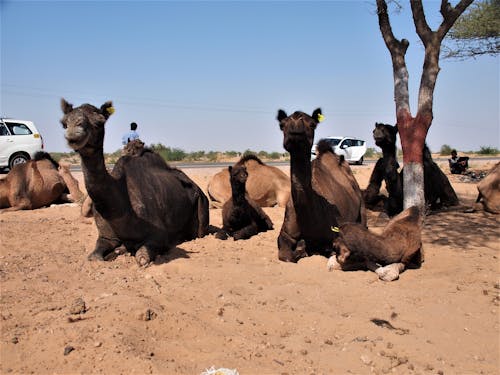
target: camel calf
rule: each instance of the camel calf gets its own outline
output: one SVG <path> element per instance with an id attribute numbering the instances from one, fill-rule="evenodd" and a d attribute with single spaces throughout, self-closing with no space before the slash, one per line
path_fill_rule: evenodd
<path id="1" fill-rule="evenodd" d="M 414 205 L 391 219 L 380 235 L 372 232 L 362 225 L 355 223 L 346 223 L 337 228 L 331 228 L 339 231 L 339 236 L 332 242 L 336 254 L 329 259 L 328 264 L 329 270 L 338 269 L 346 270 L 369 269 L 377 273 L 380 279 L 386 281 L 396 280 L 401 272 L 410 265 L 419 267 L 422 259 L 421 222 L 418 208 Z"/>
<path id="2" fill-rule="evenodd" d="M 232 192 L 232 197 L 224 203 L 222 210 L 223 222 L 223 230 L 216 234 L 218 239 L 227 239 L 228 234 L 232 236 L 234 240 L 247 239 L 261 232 L 273 229 L 273 224 L 271 220 L 257 203 L 251 199 L 245 191 L 246 182 L 248 177 L 247 169 L 244 164 L 237 164 L 233 167 L 228 167 Z"/>

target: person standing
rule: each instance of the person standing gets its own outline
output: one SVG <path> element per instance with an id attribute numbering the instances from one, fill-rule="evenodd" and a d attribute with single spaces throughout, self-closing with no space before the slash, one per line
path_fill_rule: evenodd
<path id="1" fill-rule="evenodd" d="M 134 140 L 139 139 L 139 135 L 137 131 L 136 132 L 137 127 L 137 124 L 134 122 L 133 121 L 130 125 L 130 131 L 123 135 L 122 139 L 122 143 L 124 146 L 128 144 L 129 142 Z"/>

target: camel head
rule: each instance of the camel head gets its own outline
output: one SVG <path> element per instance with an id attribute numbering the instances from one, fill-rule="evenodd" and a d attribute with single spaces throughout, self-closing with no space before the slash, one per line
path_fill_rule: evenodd
<path id="1" fill-rule="evenodd" d="M 315 130 L 322 116 L 321 109 L 317 108 L 310 117 L 305 113 L 298 111 L 289 116 L 282 110 L 278 111 L 277 119 L 280 124 L 280 128 L 283 132 L 284 137 L 283 144 L 284 148 L 289 152 L 306 152 L 309 157 L 314 140 L 314 136 Z"/>
<path id="2" fill-rule="evenodd" d="M 398 131 L 397 127 L 385 124 L 380 123 L 376 123 L 373 131 L 373 135 L 376 145 L 382 148 L 389 146 L 394 146 L 396 143 L 396 138 Z"/>
<path id="3" fill-rule="evenodd" d="M 244 164 L 235 164 L 233 167 L 229 166 L 228 169 L 230 176 L 231 185 L 245 185 L 248 177 L 248 173 L 246 168 Z"/>
<path id="4" fill-rule="evenodd" d="M 102 149 L 104 137 L 104 125 L 108 118 L 114 111 L 111 100 L 105 103 L 99 109 L 89 104 L 84 104 L 79 107 L 75 108 L 65 100 L 61 98 L 61 107 L 64 114 L 61 122 L 65 130 L 65 137 L 70 147 L 77 152 L 91 153 L 98 149 Z"/>

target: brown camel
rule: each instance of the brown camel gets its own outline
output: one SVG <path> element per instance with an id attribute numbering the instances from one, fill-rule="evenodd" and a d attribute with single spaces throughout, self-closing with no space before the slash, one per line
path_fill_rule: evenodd
<path id="1" fill-rule="evenodd" d="M 500 214 L 500 162 L 498 162 L 488 173 L 486 177 L 478 183 L 477 188 L 479 192 L 476 202 L 477 203 L 481 202 L 483 206 L 485 211 L 496 214 Z"/>
<path id="2" fill-rule="evenodd" d="M 313 143 L 315 130 L 321 118 L 321 109 L 316 109 L 311 116 L 301 112 L 296 112 L 289 116 L 281 109 L 278 113 L 277 118 L 284 136 L 283 146 L 290 153 L 291 197 L 287 203 L 284 221 L 278 238 L 279 260 L 295 262 L 302 257 L 313 254 L 319 254 L 330 256 L 332 251 L 332 242 L 338 234 L 330 229 L 346 222 L 358 222 L 366 226 L 365 207 L 361 191 L 346 161 L 333 153 L 331 147 L 325 142 L 318 142 L 318 157 L 310 163 L 310 154 Z"/>
<path id="3" fill-rule="evenodd" d="M 16 165 L 7 175 L 4 179 L 0 180 L 0 207 L 1 211 L 11 211 L 35 209 L 59 202 L 76 202 L 81 200 L 83 195 L 78 186 L 78 182 L 70 173 L 68 166 L 64 165 L 59 165 L 47 152 L 38 152 L 33 159 L 23 164 Z"/>
<path id="4" fill-rule="evenodd" d="M 246 186 L 249 197 L 262 207 L 271 207 L 277 204 L 279 207 L 285 207 L 290 195 L 290 180 L 288 176 L 278 168 L 264 164 L 256 155 L 250 154 L 241 158 L 236 164 L 245 165 L 248 173 L 248 180 Z M 229 171 L 225 168 L 213 176 L 209 182 L 207 189 L 212 208 L 221 208 L 224 203 L 230 199 L 231 195 L 231 186 L 229 182 Z"/>
<path id="5" fill-rule="evenodd" d="M 271 220 L 258 204 L 249 197 L 245 190 L 245 187 L 248 176 L 246 168 L 244 164 L 237 164 L 233 167 L 228 167 L 232 192 L 232 197 L 224 203 L 222 210 L 223 224 L 223 230 L 216 234 L 218 239 L 227 239 L 228 235 L 233 237 L 234 240 L 247 239 L 261 232 L 273 229 L 273 224 Z"/>
<path id="6" fill-rule="evenodd" d="M 402 271 L 409 266 L 419 267 L 422 260 L 421 225 L 422 221 L 417 207 L 413 206 L 405 210 L 398 215 L 393 217 L 380 234 L 373 233 L 365 227 L 356 223 L 347 223 L 333 229 L 339 231 L 339 236 L 335 239 L 333 244 L 336 254 L 329 259 L 328 264 L 329 270 L 337 269 L 348 270 L 368 269 L 376 272 L 380 279 L 386 281 L 392 281 L 397 279 Z"/>
<path id="7" fill-rule="evenodd" d="M 94 215 L 99 234 L 94 251 L 89 255 L 89 259 L 103 260 L 112 256 L 114 251 L 122 245 L 130 252 L 135 254 L 137 262 L 142 266 L 149 264 L 156 255 L 169 249 L 182 242 L 204 236 L 208 231 L 208 200 L 200 188 L 181 171 L 170 167 L 160 156 L 149 149 L 145 149 L 137 156 L 124 155 L 117 161 L 111 173 L 107 172 L 104 160 L 103 147 L 106 121 L 114 111 L 111 102 L 107 102 L 99 108 L 86 104 L 76 108 L 62 99 L 61 104 L 64 115 L 61 121 L 65 129 L 65 137 L 69 146 L 79 153 L 88 194 L 92 198 Z"/>

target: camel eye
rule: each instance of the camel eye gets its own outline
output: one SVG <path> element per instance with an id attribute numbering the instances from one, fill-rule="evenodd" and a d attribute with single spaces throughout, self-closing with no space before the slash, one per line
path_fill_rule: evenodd
<path id="1" fill-rule="evenodd" d="M 60 121 L 64 129 L 68 128 L 67 127 L 67 125 L 64 121 Z"/>

